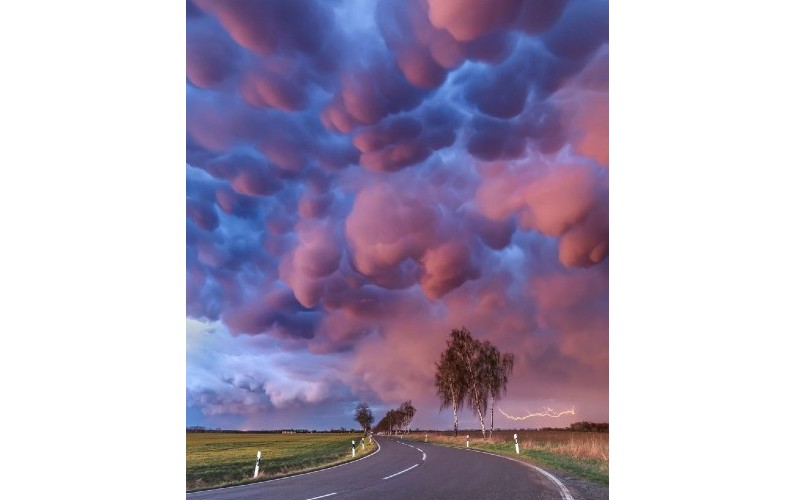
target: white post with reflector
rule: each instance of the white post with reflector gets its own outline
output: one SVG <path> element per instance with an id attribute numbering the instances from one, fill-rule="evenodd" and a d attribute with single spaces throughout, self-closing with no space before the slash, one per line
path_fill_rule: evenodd
<path id="1" fill-rule="evenodd" d="M 466 448 L 469 448 L 469 435 L 467 435 L 466 438 Z"/>
<path id="2" fill-rule="evenodd" d="M 255 478 L 258 476 L 260 460 L 261 456 L 261 451 L 257 451 L 257 456 L 253 478 Z"/>
<path id="3" fill-rule="evenodd" d="M 519 454 L 519 447 L 517 438 L 517 434 L 514 434 L 515 445 L 516 453 Z"/>
<path id="4" fill-rule="evenodd" d="M 366 439 L 362 438 L 361 443 L 361 449 L 363 452 L 365 444 L 365 440 Z"/>
<path id="5" fill-rule="evenodd" d="M 425 434 L 425 440 L 423 441 L 427 442 L 427 438 L 428 436 L 429 435 Z"/>
<path id="6" fill-rule="evenodd" d="M 352 440 L 352 457 L 355 458 L 355 440 Z"/>

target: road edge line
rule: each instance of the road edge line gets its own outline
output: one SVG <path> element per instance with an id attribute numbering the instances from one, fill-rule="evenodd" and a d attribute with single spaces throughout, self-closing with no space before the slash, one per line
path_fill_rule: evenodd
<path id="1" fill-rule="evenodd" d="M 469 448 L 468 451 L 482 453 L 501 458 L 510 460 L 535 469 L 543 474 L 553 481 L 558 487 L 560 493 L 563 500 L 575 500 L 565 485 L 560 480 L 550 473 L 539 467 L 524 461 L 519 460 L 509 457 L 477 449 Z"/>

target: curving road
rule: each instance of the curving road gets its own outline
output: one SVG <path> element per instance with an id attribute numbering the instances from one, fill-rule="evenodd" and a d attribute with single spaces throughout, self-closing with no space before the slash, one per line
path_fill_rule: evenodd
<path id="1" fill-rule="evenodd" d="M 380 437 L 376 440 L 379 445 L 378 451 L 357 461 L 311 473 L 247 485 L 191 493 L 187 494 L 187 500 L 229 500 L 262 499 L 304 500 L 370 499 L 385 500 L 394 499 L 493 499 L 508 500 L 515 499 L 568 500 L 572 499 L 568 490 L 558 479 L 541 470 L 516 461 L 471 450 L 444 447 L 418 442 L 404 442 L 398 439 Z"/>

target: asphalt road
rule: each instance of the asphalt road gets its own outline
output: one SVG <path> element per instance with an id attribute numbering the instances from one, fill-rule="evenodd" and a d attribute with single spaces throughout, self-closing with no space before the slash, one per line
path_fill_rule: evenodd
<path id="1" fill-rule="evenodd" d="M 501 500 L 526 499 L 558 500 L 571 498 L 564 486 L 560 487 L 554 480 L 533 468 L 518 462 L 470 450 L 451 448 L 392 438 L 378 437 L 379 451 L 358 461 L 311 473 L 242 486 L 188 493 L 187 500 L 228 500 L 263 499 L 304 500 L 326 498 L 330 500 L 345 499 L 375 499 L 379 500 L 400 499 L 422 500 L 427 499 L 497 499 Z"/>

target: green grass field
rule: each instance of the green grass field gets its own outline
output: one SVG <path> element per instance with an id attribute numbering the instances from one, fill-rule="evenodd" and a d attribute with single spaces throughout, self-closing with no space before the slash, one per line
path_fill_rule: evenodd
<path id="1" fill-rule="evenodd" d="M 377 450 L 377 445 L 366 440 L 363 453 L 360 444 L 362 433 L 325 433 L 291 434 L 188 432 L 186 436 L 186 490 L 191 491 L 220 486 L 253 482 L 253 475 L 257 451 L 262 452 L 258 480 L 274 478 L 315 469 L 351 460 L 351 440 L 356 439 L 356 459 Z"/>
<path id="2" fill-rule="evenodd" d="M 609 433 L 565 431 L 495 431 L 492 439 L 482 439 L 482 433 L 469 431 L 470 437 L 470 447 L 522 460 L 536 465 L 549 467 L 608 486 L 609 482 Z M 462 431 L 455 439 L 450 432 L 428 434 L 428 442 L 450 446 L 465 447 L 467 431 Z M 514 432 L 518 434 L 520 454 L 516 456 L 513 437 Z M 424 441 L 424 434 L 420 433 L 411 435 L 411 439 Z"/>

